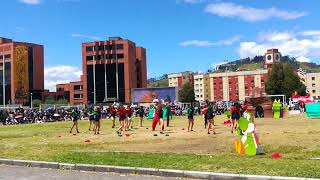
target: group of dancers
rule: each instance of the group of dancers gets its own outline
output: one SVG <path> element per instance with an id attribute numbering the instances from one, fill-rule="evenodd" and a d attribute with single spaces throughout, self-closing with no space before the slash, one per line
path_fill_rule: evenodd
<path id="1" fill-rule="evenodd" d="M 152 120 L 152 131 L 156 130 L 157 126 L 160 127 L 160 133 L 162 134 L 165 128 L 165 121 L 167 121 L 167 126 L 169 126 L 169 122 L 171 111 L 170 102 L 166 101 L 160 103 L 158 99 L 154 99 L 151 106 L 146 111 L 141 105 L 135 112 L 129 104 L 126 108 L 123 104 L 116 105 L 115 103 L 109 107 L 108 111 L 112 122 L 112 128 L 115 128 L 116 124 L 116 116 L 119 120 L 119 127 L 116 131 L 119 135 L 123 131 L 129 131 L 133 128 L 133 124 L 132 117 L 134 113 L 139 117 L 139 122 L 138 127 L 143 127 L 143 120 L 145 115 L 147 114 L 148 118 Z M 207 134 L 216 134 L 214 119 L 217 113 L 216 112 L 217 109 L 216 104 L 208 102 L 202 108 L 201 112 L 204 118 L 204 125 L 207 130 Z M 93 130 L 94 134 L 100 134 L 101 109 L 95 106 L 94 109 L 88 112 L 89 121 L 90 121 L 89 127 L 89 131 Z M 230 107 L 231 113 L 232 125 L 231 130 L 231 134 L 237 127 L 237 123 L 242 113 L 241 111 L 246 110 L 247 106 L 234 103 L 234 105 Z M 193 106 L 189 105 L 186 111 L 188 122 L 188 132 L 192 132 L 194 127 L 194 117 L 195 111 Z M 71 116 L 73 120 L 73 124 L 70 133 L 72 132 L 75 127 L 77 133 L 79 133 L 78 126 L 79 114 L 77 110 L 72 110 Z"/>

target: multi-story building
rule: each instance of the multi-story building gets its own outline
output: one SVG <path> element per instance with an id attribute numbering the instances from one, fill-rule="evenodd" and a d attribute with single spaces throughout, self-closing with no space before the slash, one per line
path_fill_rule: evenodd
<path id="1" fill-rule="evenodd" d="M 320 100 L 320 73 L 307 73 L 305 76 L 305 83 L 306 87 L 309 92 L 313 97 L 315 99 Z"/>
<path id="2" fill-rule="evenodd" d="M 81 97 L 85 103 L 100 103 L 108 101 L 131 102 L 131 88 L 142 88 L 147 87 L 146 51 L 146 49 L 142 47 L 137 47 L 135 43 L 129 40 L 123 39 L 119 37 L 111 37 L 109 40 L 92 42 L 82 44 L 82 53 L 83 75 L 83 97 Z"/>
<path id="3" fill-rule="evenodd" d="M 210 80 L 209 75 L 205 74 L 198 74 L 194 75 L 194 82 L 195 100 L 198 101 L 204 101 L 209 100 L 211 99 L 210 86 Z"/>
<path id="4" fill-rule="evenodd" d="M 168 75 L 169 87 L 178 87 L 179 90 L 181 90 L 182 86 L 187 83 L 192 83 L 192 85 L 194 81 L 193 77 L 193 73 L 189 71 L 185 71 L 187 72 L 175 73 L 173 73 Z"/>
<path id="5" fill-rule="evenodd" d="M 5 97 L 5 104 L 19 104 L 28 105 L 32 96 L 35 99 L 41 99 L 44 88 L 44 49 L 42 45 L 24 42 L 16 42 L 11 39 L 3 38 L 0 37 L 0 96 L 0 100 L 1 104 L 4 104 L 3 97 Z M 3 70 L 5 75 L 5 82 L 3 82 Z M 2 91 L 5 89 L 5 92 Z"/>
<path id="6" fill-rule="evenodd" d="M 262 69 L 264 70 L 248 71 L 231 72 L 217 73 L 212 73 L 209 75 L 210 79 L 211 93 L 211 101 L 232 101 L 245 100 L 245 96 L 251 96 L 255 94 L 258 89 L 259 93 L 264 93 L 265 89 L 265 82 L 267 79 L 268 70 Z"/>

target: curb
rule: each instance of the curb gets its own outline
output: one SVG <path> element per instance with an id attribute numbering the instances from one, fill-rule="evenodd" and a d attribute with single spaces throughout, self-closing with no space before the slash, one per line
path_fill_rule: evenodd
<path id="1" fill-rule="evenodd" d="M 72 170 L 94 172 L 107 172 L 128 174 L 149 175 L 155 176 L 170 177 L 179 177 L 201 179 L 236 179 L 255 180 L 259 179 L 260 180 L 268 180 L 272 179 L 277 180 L 311 180 L 313 179 L 305 178 L 292 177 L 270 176 L 249 175 L 241 174 L 218 173 L 208 172 L 193 171 L 175 170 L 166 169 L 144 168 L 126 167 L 118 166 L 99 165 L 79 164 L 73 164 L 53 162 L 36 161 L 22 160 L 0 159 L 0 164 L 4 165 L 23 166 L 41 168 L 53 169 L 68 170 Z"/>

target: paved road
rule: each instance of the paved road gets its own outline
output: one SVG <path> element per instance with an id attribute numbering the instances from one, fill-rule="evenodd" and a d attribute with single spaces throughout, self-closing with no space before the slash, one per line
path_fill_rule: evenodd
<path id="1" fill-rule="evenodd" d="M 158 180 L 169 179 L 173 180 L 178 178 L 165 178 L 150 176 L 127 175 L 108 173 L 83 172 L 75 171 L 67 171 L 55 170 L 35 168 L 24 167 L 6 166 L 0 165 L 0 180 L 56 180 Z"/>

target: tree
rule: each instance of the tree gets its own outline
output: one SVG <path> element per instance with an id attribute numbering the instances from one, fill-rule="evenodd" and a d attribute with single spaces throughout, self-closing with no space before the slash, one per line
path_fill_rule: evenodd
<path id="1" fill-rule="evenodd" d="M 60 99 L 55 103 L 58 104 L 69 104 L 69 101 L 66 99 Z"/>
<path id="2" fill-rule="evenodd" d="M 35 107 L 40 107 L 41 102 L 42 101 L 38 99 L 34 99 L 33 101 L 32 99 L 32 106 Z"/>
<path id="3" fill-rule="evenodd" d="M 191 103 L 195 101 L 195 97 L 194 88 L 192 83 L 187 83 L 183 85 L 181 90 L 180 90 L 178 94 L 179 96 L 179 101 L 182 102 L 187 103 Z"/>
<path id="4" fill-rule="evenodd" d="M 283 94 L 287 96 L 285 97 L 291 97 L 291 96 L 296 90 L 299 94 L 303 95 L 305 92 L 306 87 L 305 86 L 300 80 L 299 76 L 296 74 L 293 68 L 290 64 L 284 63 L 277 63 L 272 66 L 272 69 L 270 73 L 269 71 L 269 76 L 267 81 L 266 82 L 266 92 L 271 95 L 276 94 Z"/>
<path id="5" fill-rule="evenodd" d="M 55 104 L 55 100 L 54 97 L 50 96 L 49 96 L 45 98 L 45 104 Z"/>

